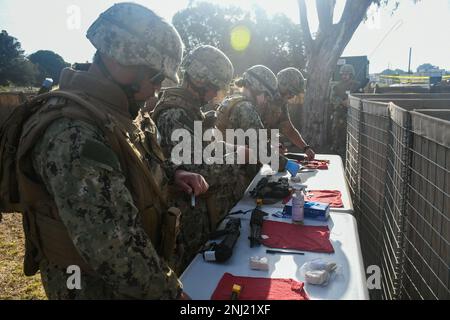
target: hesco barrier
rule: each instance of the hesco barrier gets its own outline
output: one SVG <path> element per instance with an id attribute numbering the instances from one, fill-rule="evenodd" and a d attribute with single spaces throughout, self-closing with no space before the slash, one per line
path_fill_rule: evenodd
<path id="1" fill-rule="evenodd" d="M 379 94 L 389 94 L 389 93 L 393 94 L 418 93 L 435 93 L 439 94 L 444 93 L 450 93 L 450 86 L 446 85 L 436 85 L 438 86 L 433 86 L 430 88 L 419 86 L 414 86 L 392 87 L 380 87 L 376 88 L 376 93 Z"/>
<path id="2" fill-rule="evenodd" d="M 371 290 L 371 297 L 387 299 L 415 298 L 432 299 L 450 299 L 449 279 L 450 249 L 449 245 L 450 185 L 450 110 L 450 98 L 446 100 L 444 95 L 408 95 L 408 99 L 402 99 L 402 95 L 394 95 L 391 99 L 384 95 L 356 95 L 351 97 L 348 113 L 346 176 L 354 201 L 355 215 L 358 221 L 362 249 L 366 266 L 375 265 L 380 266 L 382 273 L 381 290 Z M 426 136 L 424 129 L 432 125 L 435 129 L 426 131 Z"/>
<path id="3" fill-rule="evenodd" d="M 376 93 L 384 94 L 389 93 L 429 93 L 430 89 L 420 86 L 403 86 L 401 87 L 379 87 L 376 89 Z"/>
<path id="4" fill-rule="evenodd" d="M 450 111 L 422 110 L 411 111 L 411 132 L 412 136 L 411 161 L 409 165 L 410 177 L 405 215 L 405 230 L 404 239 L 405 244 L 403 253 L 405 258 L 402 267 L 404 278 L 401 284 L 401 288 L 406 298 L 415 299 L 450 299 L 450 170 Z"/>
<path id="5" fill-rule="evenodd" d="M 345 171 L 348 185 L 352 196 L 355 212 L 360 212 L 359 207 L 360 202 L 359 195 L 361 174 L 360 173 L 360 126 L 363 124 L 360 120 L 362 104 L 361 103 L 361 99 L 357 97 L 349 96 L 349 106 L 347 116 L 347 139 Z"/>

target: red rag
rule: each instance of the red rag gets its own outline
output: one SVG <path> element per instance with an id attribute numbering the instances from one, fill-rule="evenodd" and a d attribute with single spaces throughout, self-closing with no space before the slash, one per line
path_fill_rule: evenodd
<path id="1" fill-rule="evenodd" d="M 312 169 L 324 170 L 328 170 L 328 164 L 326 161 L 318 160 L 314 160 L 310 161 L 306 161 L 301 163 L 305 168 Z"/>
<path id="2" fill-rule="evenodd" d="M 238 298 L 240 300 L 309 300 L 309 298 L 304 290 L 304 283 L 296 281 L 292 279 L 272 279 L 268 278 L 246 277 L 235 276 L 229 273 L 225 273 L 219 282 L 211 298 L 213 300 L 230 300 L 232 291 L 233 285 L 237 284 L 241 286 L 241 292 Z"/>
<path id="3" fill-rule="evenodd" d="M 318 202 L 323 203 L 330 204 L 330 207 L 335 208 L 340 208 L 344 207 L 342 200 L 342 195 L 340 191 L 336 190 L 308 190 L 305 196 L 305 201 L 314 202 Z M 282 204 L 286 204 L 290 201 L 292 197 L 292 192 L 290 195 L 283 199 Z"/>
<path id="4" fill-rule="evenodd" d="M 305 197 L 305 201 L 315 202 L 326 203 L 330 204 L 330 207 L 335 208 L 340 208 L 344 207 L 342 200 L 342 194 L 340 191 L 336 190 L 308 190 Z"/>
<path id="5" fill-rule="evenodd" d="M 270 248 L 287 249 L 306 251 L 325 253 L 334 253 L 334 249 L 329 239 L 330 233 L 328 226 L 308 226 L 274 221 L 264 220 L 261 234 L 269 237 L 266 239 L 262 240 L 262 244 Z"/>

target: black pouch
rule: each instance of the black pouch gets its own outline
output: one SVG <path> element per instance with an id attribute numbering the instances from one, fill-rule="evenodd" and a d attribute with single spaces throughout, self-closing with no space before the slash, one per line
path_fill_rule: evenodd
<path id="1" fill-rule="evenodd" d="M 268 177 L 263 177 L 258 183 L 254 190 L 253 189 L 250 193 L 253 198 L 268 199 L 283 199 L 290 195 L 289 183 L 287 178 L 281 178 L 277 181 L 271 181 L 270 183 Z"/>

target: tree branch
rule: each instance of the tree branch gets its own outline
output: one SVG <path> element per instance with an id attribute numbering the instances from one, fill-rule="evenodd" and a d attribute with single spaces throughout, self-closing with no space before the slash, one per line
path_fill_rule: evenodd
<path id="1" fill-rule="evenodd" d="M 343 35 L 343 37 L 346 41 L 345 46 L 350 41 L 354 33 L 360 24 L 364 19 L 370 6 L 375 0 L 347 0 L 345 6 L 342 16 L 338 24 L 339 28 L 339 32 L 338 33 Z"/>
<path id="2" fill-rule="evenodd" d="M 316 0 L 316 6 L 319 22 L 319 32 L 322 32 L 330 28 L 333 24 L 334 8 L 335 10 L 336 1 L 334 0 Z"/>
<path id="3" fill-rule="evenodd" d="M 339 21 L 339 25 L 346 28 L 346 33 L 350 33 L 353 34 L 364 19 L 370 6 L 374 1 L 372 0 L 347 0 L 345 4 L 344 12 L 342 14 L 341 20 Z"/>
<path id="4" fill-rule="evenodd" d="M 298 0 L 299 11 L 301 28 L 302 28 L 303 37 L 304 41 L 307 51 L 311 51 L 313 44 L 313 40 L 310 29 L 307 14 L 307 10 L 305 2 L 305 0 Z"/>

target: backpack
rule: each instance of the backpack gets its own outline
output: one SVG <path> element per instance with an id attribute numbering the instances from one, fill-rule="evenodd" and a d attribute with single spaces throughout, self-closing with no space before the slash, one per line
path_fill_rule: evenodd
<path id="1" fill-rule="evenodd" d="M 228 129 L 230 124 L 229 123 L 229 119 L 232 112 L 236 106 L 237 105 L 241 102 L 245 101 L 249 101 L 246 97 L 239 95 L 233 95 L 235 96 L 226 97 L 222 103 L 220 105 L 217 110 L 217 114 L 216 127 L 224 134 L 226 129 Z"/>
<path id="2" fill-rule="evenodd" d="M 40 102 L 46 98 L 46 94 L 21 103 L 17 106 L 8 106 L 9 110 L 5 118 L 0 122 L 0 222 L 1 220 L 1 213 L 21 212 L 20 201 L 15 167 L 16 165 L 16 155 L 23 125 L 36 109 Z"/>
<path id="3" fill-rule="evenodd" d="M 0 92 L 0 126 L 2 125 L 9 115 L 14 109 L 14 108 L 23 103 L 27 100 L 27 97 L 25 93 L 21 92 Z"/>
<path id="4" fill-rule="evenodd" d="M 54 97 L 60 97 L 75 101 L 80 104 L 84 104 L 83 100 L 78 97 L 74 94 L 66 91 L 53 91 L 38 95 L 14 108 L 7 116 L 5 120 L 0 123 L 0 222 L 1 220 L 1 213 L 24 212 L 20 204 L 20 197 L 16 172 L 17 154 L 23 126 L 26 122 L 43 104 L 47 100 Z"/>

